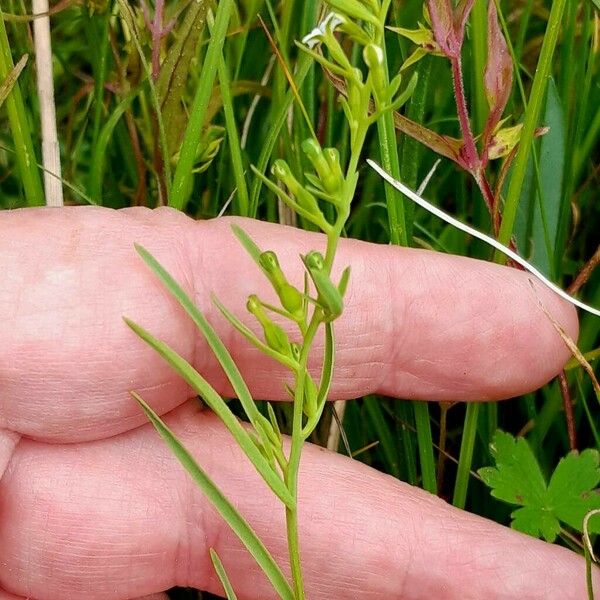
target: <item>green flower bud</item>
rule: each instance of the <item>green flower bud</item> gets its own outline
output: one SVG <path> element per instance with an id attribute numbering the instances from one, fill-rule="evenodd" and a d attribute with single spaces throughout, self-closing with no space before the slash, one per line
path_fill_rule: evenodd
<path id="1" fill-rule="evenodd" d="M 266 344 L 273 350 L 285 356 L 291 357 L 291 351 L 290 342 L 286 332 L 280 326 L 273 323 L 264 310 L 263 306 L 257 296 L 251 295 L 248 299 L 247 304 L 247 308 L 250 313 L 254 315 L 262 326 Z"/>
<path id="2" fill-rule="evenodd" d="M 296 195 L 298 191 L 303 187 L 301 185 L 292 173 L 286 161 L 279 159 L 273 164 L 271 171 L 273 175 L 285 185 L 292 194 Z"/>
<path id="3" fill-rule="evenodd" d="M 303 301 L 303 297 L 302 293 L 288 282 L 280 267 L 276 254 L 271 251 L 264 251 L 259 258 L 259 263 L 271 283 L 279 298 L 282 306 L 286 310 L 297 320 L 301 320 L 304 316 Z"/>
<path id="4" fill-rule="evenodd" d="M 384 62 L 384 57 L 382 49 L 378 46 L 374 44 L 370 44 L 363 49 L 363 58 L 369 69 L 372 78 L 375 95 L 380 98 L 384 96 L 387 88 L 383 66 Z"/>
<path id="5" fill-rule="evenodd" d="M 334 148 L 325 148 L 324 151 L 325 158 L 333 175 L 339 182 L 343 182 L 344 178 L 344 175 L 341 167 L 339 151 Z"/>
<path id="6" fill-rule="evenodd" d="M 343 299 L 339 290 L 333 283 L 325 270 L 323 257 L 318 251 L 312 251 L 303 258 L 306 267 L 318 293 L 318 302 L 324 312 L 325 321 L 332 321 L 342 313 L 343 309 Z"/>
<path id="7" fill-rule="evenodd" d="M 280 267 L 276 254 L 272 251 L 264 251 L 259 258 L 259 263 L 272 283 L 275 288 L 287 282 Z"/>
<path id="8" fill-rule="evenodd" d="M 302 148 L 313 166 L 322 184 L 324 190 L 330 194 L 334 194 L 339 190 L 341 182 L 332 172 L 321 148 L 317 141 L 313 139 L 307 139 L 302 143 Z"/>
<path id="9" fill-rule="evenodd" d="M 273 165 L 271 171 L 274 177 L 281 181 L 287 187 L 289 191 L 294 197 L 299 206 L 318 219 L 324 218 L 319 206 L 316 198 L 301 185 L 291 172 L 290 168 L 284 160 L 278 159 Z"/>
<path id="10" fill-rule="evenodd" d="M 300 362 L 301 350 L 300 346 L 296 343 L 292 342 L 291 345 L 291 351 L 292 357 L 296 362 Z"/>
<path id="11" fill-rule="evenodd" d="M 327 3 L 336 11 L 351 18 L 368 22 L 376 26 L 379 26 L 379 21 L 376 14 L 375 14 L 361 3 L 360 0 L 328 0 Z"/>
<path id="12" fill-rule="evenodd" d="M 297 321 L 301 321 L 304 317 L 304 298 L 302 293 L 297 288 L 286 282 L 277 291 L 281 304 Z"/>
<path id="13" fill-rule="evenodd" d="M 322 271 L 324 268 L 324 260 L 323 256 L 320 252 L 316 251 L 311 251 L 305 258 L 305 264 L 309 270 L 317 270 Z"/>

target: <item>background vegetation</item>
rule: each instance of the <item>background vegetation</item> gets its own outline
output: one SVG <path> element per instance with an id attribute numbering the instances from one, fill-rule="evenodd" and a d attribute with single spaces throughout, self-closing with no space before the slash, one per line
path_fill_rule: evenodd
<path id="1" fill-rule="evenodd" d="M 325 9 L 318 0 L 240 0 L 231 3 L 231 19 L 221 33 L 211 18 L 215 3 L 191 0 L 174 1 L 60 0 L 51 7 L 54 83 L 65 203 L 113 207 L 175 205 L 197 219 L 231 213 L 310 228 L 310 224 L 296 219 L 251 171 L 250 164 L 264 171 L 276 158 L 285 158 L 296 173 L 306 169 L 298 145 L 310 135 L 305 116 L 290 90 L 289 78 L 305 76 L 298 92 L 307 116 L 323 146 L 337 147 L 344 162 L 348 157 L 349 134 L 337 100 L 339 93 L 320 67 L 303 59 L 295 43 L 316 26 Z M 514 227 L 499 231 L 472 173 L 443 157 L 424 194 L 452 214 L 486 232 L 513 239 L 518 251 L 563 287 L 582 294 L 588 303 L 600 307 L 600 204 L 597 199 L 600 181 L 600 16 L 593 0 L 502 0 L 496 3 L 515 74 L 505 113 L 507 127 L 523 122 L 528 105 L 539 104 L 540 116 L 520 141 L 533 151 L 491 162 L 485 175 L 496 192 L 498 213 L 514 210 Z M 419 403 L 370 396 L 347 403 L 339 449 L 376 468 L 431 491 L 464 508 L 507 525 L 512 507 L 493 499 L 476 470 L 495 463 L 489 447 L 497 428 L 525 436 L 544 473 L 549 474 L 570 449 L 600 448 L 599 405 L 589 376 L 573 361 L 562 378 L 529 395 L 498 404 L 475 405 Z M 27 60 L 9 96 L 6 77 L 24 55 L 34 56 L 30 6 L 21 0 L 2 0 L 0 26 L 0 208 L 7 209 L 44 204 L 39 98 L 33 59 Z M 439 134 L 462 139 L 450 64 L 446 57 L 428 54 L 405 70 L 407 80 L 418 71 L 418 84 L 402 113 Z M 483 133 L 490 111 L 483 74 L 490 46 L 487 0 L 475 0 L 462 50 L 465 97 L 475 134 Z M 396 242 L 383 183 L 368 167 L 363 169 L 346 236 L 382 243 Z M 422 211 L 406 205 L 408 244 L 491 260 L 491 249 Z M 415 189 L 441 156 L 398 130 L 396 168 L 403 181 Z M 389 26 L 414 30 L 425 21 L 422 0 L 394 0 Z M 390 73 L 393 77 L 417 47 L 411 40 L 390 29 L 386 42 Z M 593 366 L 600 353 L 600 319 L 582 314 L 579 346 Z M 558 541 L 581 551 L 581 535 L 565 526 Z M 380 138 L 373 133 L 367 142 L 366 156 L 380 159 Z M 555 19 L 555 54 L 545 59 L 543 47 Z M 332 444 L 328 415 L 313 442 Z M 547 65 L 550 77 L 532 86 L 536 67 Z M 291 414 L 283 404 L 277 408 L 284 424 Z M 345 48 L 355 64 L 362 63 L 356 50 Z M 544 135 L 534 139 L 534 128 L 548 127 Z M 564 10 L 556 22 L 556 5 Z"/>

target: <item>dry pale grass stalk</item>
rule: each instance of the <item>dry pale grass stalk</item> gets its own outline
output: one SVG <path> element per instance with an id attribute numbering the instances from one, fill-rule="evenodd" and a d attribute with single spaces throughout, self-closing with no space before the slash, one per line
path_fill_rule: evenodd
<path id="1" fill-rule="evenodd" d="M 40 108 L 42 139 L 42 152 L 44 172 L 44 183 L 46 202 L 47 206 L 63 206 L 63 196 L 61 174 L 60 151 L 57 132 L 54 93 L 50 25 L 48 14 L 49 9 L 48 0 L 32 0 L 32 10 L 34 15 L 43 15 L 33 20 L 34 39 L 37 74 L 37 83 Z"/>

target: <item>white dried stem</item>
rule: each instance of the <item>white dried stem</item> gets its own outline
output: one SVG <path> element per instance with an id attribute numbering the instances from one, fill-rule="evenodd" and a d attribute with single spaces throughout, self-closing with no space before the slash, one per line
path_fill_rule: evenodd
<path id="1" fill-rule="evenodd" d="M 33 21 L 35 54 L 37 74 L 37 84 L 40 109 L 42 141 L 42 156 L 44 171 L 44 183 L 46 202 L 47 206 L 63 206 L 63 195 L 61 175 L 60 149 L 57 135 L 53 77 L 50 25 L 50 20 L 47 14 L 49 10 L 48 0 L 32 0 L 32 10 L 34 15 L 44 14 Z"/>

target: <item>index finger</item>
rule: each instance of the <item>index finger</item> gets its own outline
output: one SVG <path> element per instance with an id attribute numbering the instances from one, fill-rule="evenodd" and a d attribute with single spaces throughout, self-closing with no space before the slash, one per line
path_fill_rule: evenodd
<path id="1" fill-rule="evenodd" d="M 209 298 L 213 292 L 234 312 L 253 327 L 244 307 L 249 294 L 256 293 L 267 300 L 274 297 L 270 286 L 231 233 L 231 219 L 196 222 L 175 211 L 136 209 L 117 211 L 90 207 L 84 208 L 22 210 L 1 213 L 0 261 L 5 283 L 0 292 L 0 314 L 5 321 L 0 342 L 0 427 L 40 439 L 66 442 L 105 437 L 137 426 L 145 420 L 128 391 L 137 390 L 161 414 L 184 402 L 191 391 L 152 350 L 135 337 L 120 319 L 126 314 L 186 357 L 221 393 L 230 393 L 223 373 L 189 319 L 133 250 L 134 241 L 147 247 L 193 297 L 225 341 L 256 397 L 266 399 L 284 398 L 287 373 L 248 344 L 215 310 Z M 569 353 L 538 304 L 538 299 L 573 337 L 578 325 L 573 309 L 546 289 L 532 290 L 526 274 L 480 261 L 421 250 L 403 249 L 348 240 L 340 245 L 335 267 L 353 266 L 344 315 L 336 322 L 337 355 L 332 398 L 350 398 L 374 392 L 406 398 L 467 400 L 504 398 L 535 389 L 557 373 Z M 303 279 L 299 253 L 324 248 L 324 236 L 244 219 L 242 225 L 263 249 L 276 250 L 284 271 L 299 285 Z"/>

